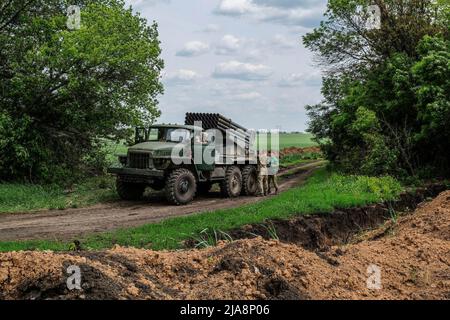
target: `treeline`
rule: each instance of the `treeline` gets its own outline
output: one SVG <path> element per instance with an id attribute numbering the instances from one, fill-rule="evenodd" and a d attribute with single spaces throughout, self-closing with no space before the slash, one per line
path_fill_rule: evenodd
<path id="1" fill-rule="evenodd" d="M 119 139 L 129 134 L 125 128 L 150 123 L 159 115 L 157 96 L 164 90 L 159 80 L 163 65 L 156 23 L 149 25 L 146 20 L 126 8 L 122 0 L 7 0 L 0 3 L 0 180 L 26 180 L 36 182 L 65 182 L 76 178 L 97 167 L 101 167 L 105 154 L 101 152 L 102 138 Z M 81 10 L 80 27 L 68 25 L 67 11 L 70 5 L 77 5 Z"/>
<path id="2" fill-rule="evenodd" d="M 325 99 L 321 104 L 306 107 L 311 120 L 309 129 L 323 144 L 324 151 L 333 164 L 348 172 L 365 174 L 427 177 L 450 174 L 450 42 L 449 37 L 450 13 L 448 0 L 400 0 L 350 1 L 329 0 L 325 21 L 317 28 L 303 38 L 304 44 L 316 54 L 319 62 L 326 71 L 322 91 Z M 379 9 L 379 24 L 369 23 L 374 3 Z"/>

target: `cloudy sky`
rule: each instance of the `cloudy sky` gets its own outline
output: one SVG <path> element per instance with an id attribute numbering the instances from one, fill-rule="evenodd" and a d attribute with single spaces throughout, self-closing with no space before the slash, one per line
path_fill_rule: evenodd
<path id="1" fill-rule="evenodd" d="M 312 54 L 301 44 L 301 36 L 319 24 L 326 6 L 326 0 L 125 0 L 150 21 L 158 21 L 165 65 L 164 77 L 165 93 L 160 99 L 161 117 L 158 121 L 168 123 L 183 123 L 185 112 L 218 112 L 249 128 L 260 129 L 279 128 L 290 131 L 304 131 L 308 125 L 304 105 L 313 104 L 320 102 L 321 73 L 314 64 Z"/>

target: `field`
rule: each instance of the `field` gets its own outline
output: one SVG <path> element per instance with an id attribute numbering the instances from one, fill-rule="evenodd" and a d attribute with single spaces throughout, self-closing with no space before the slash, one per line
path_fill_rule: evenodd
<path id="1" fill-rule="evenodd" d="M 311 139 L 313 139 L 313 135 L 308 133 L 282 133 L 284 134 L 280 134 L 280 149 L 282 149 L 290 147 L 307 147 L 316 146 L 317 144 L 316 142 Z M 270 136 L 268 139 L 269 139 L 270 142 Z"/>

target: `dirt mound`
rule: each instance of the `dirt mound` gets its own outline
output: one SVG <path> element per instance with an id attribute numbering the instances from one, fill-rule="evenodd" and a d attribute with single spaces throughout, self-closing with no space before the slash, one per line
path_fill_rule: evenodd
<path id="1" fill-rule="evenodd" d="M 103 252 L 58 253 L 44 252 L 0 253 L 0 299 L 101 299 L 105 298 L 172 299 L 422 299 L 450 299 L 450 191 L 442 193 L 432 202 L 421 205 L 414 214 L 402 217 L 368 233 L 363 234 L 357 243 L 330 247 L 328 251 L 315 252 L 293 244 L 259 238 L 220 244 L 216 247 L 203 250 L 189 250 L 177 252 L 158 252 L 119 247 Z M 66 270 L 69 265 L 78 265 L 81 270 L 83 291 L 69 291 L 66 286 L 67 275 Z M 374 265 L 381 270 L 381 290 L 367 288 L 368 268 Z"/>

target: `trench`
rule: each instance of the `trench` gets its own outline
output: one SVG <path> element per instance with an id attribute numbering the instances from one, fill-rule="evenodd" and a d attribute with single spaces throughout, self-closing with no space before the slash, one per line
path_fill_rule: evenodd
<path id="1" fill-rule="evenodd" d="M 435 197 L 448 188 L 444 183 L 435 183 L 412 191 L 402 192 L 398 200 L 369 205 L 368 206 L 337 209 L 330 213 L 319 213 L 308 215 L 298 215 L 290 219 L 273 219 L 267 220 L 263 223 L 247 225 L 226 232 L 233 240 L 246 239 L 261 237 L 267 240 L 276 239 L 282 242 L 297 245 L 311 251 L 320 252 L 327 251 L 332 246 L 347 244 L 353 242 L 357 235 L 376 228 L 394 217 L 393 213 L 403 215 L 413 212 L 420 203 Z M 188 240 L 186 246 L 191 247 L 196 245 Z"/>

